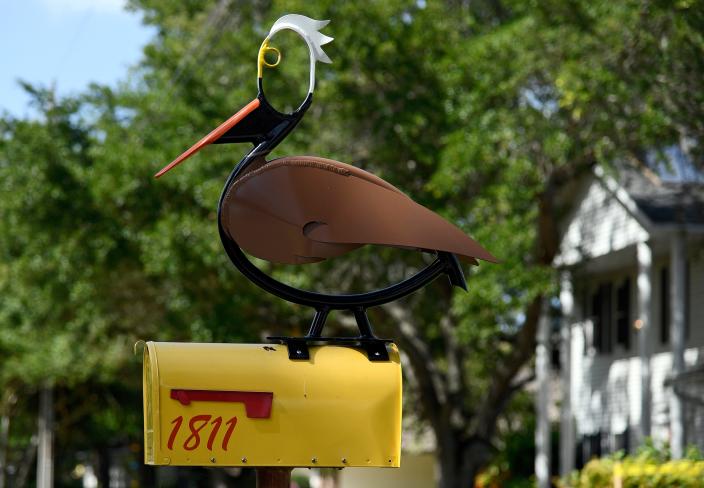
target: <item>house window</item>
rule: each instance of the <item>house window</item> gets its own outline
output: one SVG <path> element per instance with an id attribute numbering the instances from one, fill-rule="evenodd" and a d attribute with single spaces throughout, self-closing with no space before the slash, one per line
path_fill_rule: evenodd
<path id="1" fill-rule="evenodd" d="M 662 267 L 660 273 L 660 340 L 661 344 L 668 344 L 670 337 L 670 284 L 669 267 Z"/>
<path id="2" fill-rule="evenodd" d="M 626 350 L 630 349 L 630 340 L 631 334 L 630 321 L 631 307 L 630 303 L 631 295 L 631 281 L 627 278 L 617 290 L 616 295 L 616 342 Z"/>
<path id="3" fill-rule="evenodd" d="M 579 469 L 591 459 L 601 457 L 605 450 L 602 448 L 604 436 L 600 430 L 593 434 L 586 434 L 579 439 L 576 451 L 576 467 Z"/>
<path id="4" fill-rule="evenodd" d="M 606 283 L 599 286 L 591 301 L 591 315 L 593 324 L 594 338 L 594 346 L 598 353 L 607 354 L 612 352 L 612 283 Z"/>
<path id="5" fill-rule="evenodd" d="M 627 426 L 623 432 L 619 434 L 615 434 L 615 450 L 618 451 L 620 450 L 626 453 L 630 453 L 630 428 Z"/>
<path id="6" fill-rule="evenodd" d="M 602 300 L 601 287 L 599 287 L 595 293 L 591 296 L 590 311 L 592 326 L 592 337 L 593 347 L 599 352 L 601 352 L 602 342 L 602 330 L 600 320 L 602 305 Z"/>

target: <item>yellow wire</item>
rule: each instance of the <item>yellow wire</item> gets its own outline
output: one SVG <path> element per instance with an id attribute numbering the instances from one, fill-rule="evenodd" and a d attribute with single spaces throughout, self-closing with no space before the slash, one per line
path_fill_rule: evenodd
<path id="1" fill-rule="evenodd" d="M 280 62 L 282 58 L 280 51 L 276 48 L 269 46 L 269 40 L 265 39 L 261 46 L 259 50 L 258 57 L 258 78 L 262 78 L 263 71 L 263 67 L 273 68 L 277 66 Z M 274 63 L 270 63 L 266 61 L 265 57 L 268 52 L 273 52 L 276 54 L 277 58 Z"/>

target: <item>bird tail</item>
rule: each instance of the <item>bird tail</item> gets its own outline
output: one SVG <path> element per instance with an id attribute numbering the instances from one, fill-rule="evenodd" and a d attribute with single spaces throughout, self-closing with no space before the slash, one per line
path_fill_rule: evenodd
<path id="1" fill-rule="evenodd" d="M 458 259 L 453 253 L 445 252 L 439 252 L 438 255 L 439 259 L 445 264 L 445 272 L 450 280 L 451 285 L 459 287 L 466 291 L 467 291 L 467 286 L 465 277 Z"/>

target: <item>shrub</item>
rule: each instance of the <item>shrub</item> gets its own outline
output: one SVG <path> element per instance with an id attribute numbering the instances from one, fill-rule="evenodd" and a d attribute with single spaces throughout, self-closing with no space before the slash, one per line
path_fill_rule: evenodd
<path id="1" fill-rule="evenodd" d="M 581 471 L 574 472 L 566 479 L 560 481 L 558 485 L 563 488 L 659 488 L 663 487 L 692 488 L 699 488 L 704 487 L 704 461 L 699 451 L 693 448 L 688 449 L 685 459 L 679 460 L 669 460 L 669 450 L 665 447 L 661 449 L 655 447 L 652 442 L 648 442 L 633 456 L 623 456 L 623 453 L 617 453 L 612 456 L 589 461 Z"/>

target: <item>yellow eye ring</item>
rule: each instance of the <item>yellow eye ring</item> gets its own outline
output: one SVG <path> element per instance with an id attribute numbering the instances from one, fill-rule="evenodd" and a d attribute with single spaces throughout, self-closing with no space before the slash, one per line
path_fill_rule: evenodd
<path id="1" fill-rule="evenodd" d="M 280 51 L 276 48 L 272 47 L 268 47 L 264 49 L 263 58 L 263 63 L 265 67 L 271 68 L 275 67 L 280 63 L 281 59 L 281 55 Z M 275 62 L 273 63 L 269 63 L 266 59 L 266 54 L 270 52 L 274 52 L 275 53 L 277 57 Z"/>
<path id="2" fill-rule="evenodd" d="M 282 58 L 280 51 L 276 48 L 269 46 L 269 41 L 267 38 L 262 44 L 259 51 L 258 56 L 258 77 L 261 78 L 262 76 L 263 67 L 272 68 L 278 66 Z M 276 61 L 273 63 L 268 62 L 265 57 L 268 52 L 272 52 L 276 54 Z"/>

